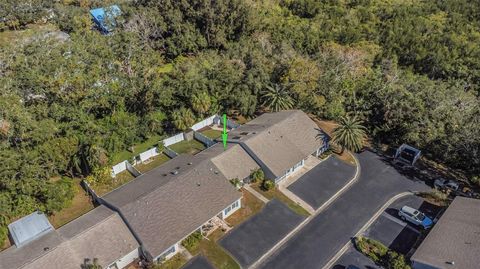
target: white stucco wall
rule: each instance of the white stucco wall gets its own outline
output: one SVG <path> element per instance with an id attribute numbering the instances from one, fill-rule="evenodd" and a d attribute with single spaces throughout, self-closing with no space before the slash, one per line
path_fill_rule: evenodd
<path id="1" fill-rule="evenodd" d="M 131 252 L 116 261 L 106 268 L 118 268 L 121 269 L 126 267 L 128 264 L 132 263 L 135 259 L 139 258 L 139 248 L 135 249 Z"/>
<path id="2" fill-rule="evenodd" d="M 241 198 L 239 199 L 227 207 L 222 211 L 222 218 L 224 219 L 226 218 L 235 212 L 239 209 L 241 208 Z M 231 209 L 228 211 L 229 207 Z M 229 212 L 226 212 L 227 211 Z"/>

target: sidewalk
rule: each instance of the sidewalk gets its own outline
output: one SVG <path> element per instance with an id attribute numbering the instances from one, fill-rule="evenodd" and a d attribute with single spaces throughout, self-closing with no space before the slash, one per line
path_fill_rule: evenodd
<path id="1" fill-rule="evenodd" d="M 295 172 L 291 175 L 290 175 L 279 183 L 278 186 L 279 190 L 284 194 L 290 199 L 308 211 L 310 215 L 314 214 L 315 210 L 313 207 L 286 188 L 292 184 L 317 165 L 321 163 L 324 160 L 321 160 L 316 157 L 310 155 L 305 161 L 304 166 L 300 168 L 300 170 Z"/>
<path id="2" fill-rule="evenodd" d="M 256 197 L 262 201 L 262 202 L 267 203 L 269 202 L 269 200 L 261 194 L 252 188 L 251 189 L 250 185 L 246 184 L 242 187 L 244 188 L 251 193 Z"/>

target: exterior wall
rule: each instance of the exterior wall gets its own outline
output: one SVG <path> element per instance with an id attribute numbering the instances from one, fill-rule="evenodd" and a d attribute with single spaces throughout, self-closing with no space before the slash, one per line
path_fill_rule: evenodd
<path id="1" fill-rule="evenodd" d="M 116 268 L 120 269 L 124 268 L 131 263 L 136 259 L 139 258 L 139 248 L 135 249 L 131 252 L 123 257 L 119 259 L 107 267 L 108 268 Z"/>
<path id="2" fill-rule="evenodd" d="M 226 218 L 235 212 L 239 209 L 241 208 L 241 198 L 239 199 L 227 207 L 222 211 L 222 218 L 224 219 Z"/>
<path id="3" fill-rule="evenodd" d="M 420 262 L 416 261 L 412 261 L 412 268 L 415 269 L 442 269 L 434 266 L 433 266 Z"/>
<path id="4" fill-rule="evenodd" d="M 164 252 L 158 256 L 154 258 L 154 261 L 161 262 L 167 260 L 171 258 L 176 254 L 178 253 L 179 249 L 179 243 L 181 242 L 177 242 L 169 248 Z"/>
<path id="5" fill-rule="evenodd" d="M 284 179 L 288 176 L 290 175 L 299 169 L 304 166 L 305 160 L 306 159 L 302 159 L 301 161 L 296 164 L 292 167 L 287 170 L 282 176 L 278 177 L 275 179 L 275 183 L 277 183 Z"/>

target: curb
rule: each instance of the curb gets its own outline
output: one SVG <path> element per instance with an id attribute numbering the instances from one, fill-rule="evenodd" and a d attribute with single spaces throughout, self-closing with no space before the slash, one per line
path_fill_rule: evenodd
<path id="1" fill-rule="evenodd" d="M 248 268 L 254 269 L 264 262 L 268 256 L 269 256 L 274 252 L 281 247 L 299 231 L 306 225 L 315 217 L 323 211 L 346 190 L 357 181 L 361 170 L 360 163 L 356 157 L 356 156 L 349 152 L 355 161 L 356 165 L 356 171 L 354 175 L 350 181 L 346 184 L 331 197 L 311 215 L 304 220 L 291 231 L 283 238 L 264 254 L 254 263 Z"/>
<path id="2" fill-rule="evenodd" d="M 408 195 L 413 195 L 413 193 L 411 192 L 403 192 L 394 196 L 387 201 L 360 229 L 353 237 L 353 238 L 358 236 L 365 232 L 380 216 L 387 207 L 397 200 Z M 351 247 L 353 247 L 353 243 L 350 241 L 348 241 L 329 261 L 327 264 L 322 267 L 322 269 L 330 269 L 347 250 Z"/>

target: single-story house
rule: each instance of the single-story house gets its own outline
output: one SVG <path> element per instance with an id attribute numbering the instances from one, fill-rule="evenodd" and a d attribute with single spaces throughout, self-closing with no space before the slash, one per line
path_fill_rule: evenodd
<path id="1" fill-rule="evenodd" d="M 273 180 L 277 183 L 304 165 L 305 159 L 310 155 L 317 156 L 327 149 L 328 145 L 319 133 L 323 131 L 301 110 L 287 110 L 274 113 L 266 113 L 258 117 L 234 130 L 229 133 L 228 142 L 240 144 L 245 151 L 257 162 L 264 172 L 266 177 Z"/>
<path id="2" fill-rule="evenodd" d="M 411 258 L 413 269 L 459 269 L 480 268 L 480 200 L 476 199 L 461 197 L 457 196 L 415 252 Z"/>
<path id="3" fill-rule="evenodd" d="M 211 161 L 211 157 L 223 152 L 221 147 L 214 146 L 194 156 L 190 155 L 180 155 L 159 167 L 148 172 L 100 198 L 100 202 L 120 213 L 132 232 L 140 243 L 144 257 L 151 261 L 161 261 L 169 258 L 178 252 L 181 241 L 194 232 L 199 230 L 207 222 L 216 217 L 224 219 L 241 207 L 241 193 L 235 189 L 218 167 Z"/>
<path id="4" fill-rule="evenodd" d="M 233 131 L 229 135 L 228 146 L 225 150 L 222 143 L 218 143 L 195 155 L 180 155 L 162 165 L 143 174 L 126 184 L 104 195 L 97 200 L 101 205 L 90 212 L 57 230 L 40 229 L 44 234 L 20 247 L 13 247 L 0 254 L 0 265 L 10 268 L 76 268 L 86 259 L 97 258 L 103 268 L 122 268 L 139 256 L 151 261 L 160 261 L 170 258 L 178 252 L 181 241 L 191 234 L 202 229 L 202 226 L 214 218 L 225 219 L 240 208 L 242 195 L 229 181 L 234 178 L 245 179 L 256 169 L 261 168 L 268 178 L 279 181 L 303 165 L 305 158 L 312 154 L 317 156 L 328 146 L 322 139 L 318 139 L 319 130 L 315 123 L 302 111 L 293 110 L 264 114 Z"/>
<path id="5" fill-rule="evenodd" d="M 104 206 L 100 206 L 56 230 L 51 226 L 43 215 L 36 212 L 21 219 L 19 225 L 12 223 L 16 231 L 10 231 L 13 236 L 21 235 L 16 238 L 22 238 L 20 245 L 14 245 L 0 253 L 0 268 L 7 268 L 12 269 L 16 268 L 29 269 L 47 268 L 52 269 L 80 269 L 87 259 L 91 261 L 98 260 L 98 264 L 104 268 L 123 268 L 139 257 L 139 245 L 119 215 Z"/>

